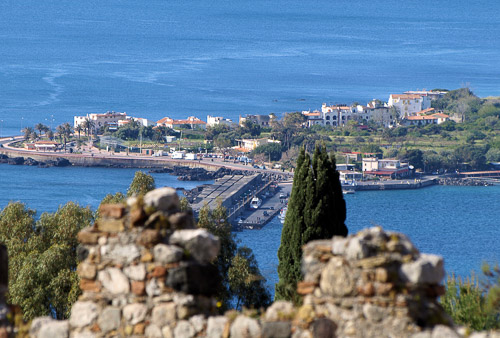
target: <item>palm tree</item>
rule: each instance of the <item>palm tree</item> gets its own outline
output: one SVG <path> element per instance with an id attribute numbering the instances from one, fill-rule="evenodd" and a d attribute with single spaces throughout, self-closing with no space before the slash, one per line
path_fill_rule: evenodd
<path id="1" fill-rule="evenodd" d="M 83 121 L 83 126 L 87 131 L 86 135 L 89 136 L 91 136 L 91 130 L 93 130 L 95 126 L 95 124 L 90 118 L 86 118 L 84 122 Z"/>
<path id="2" fill-rule="evenodd" d="M 32 136 L 34 132 L 33 128 L 29 127 L 27 127 L 23 129 L 24 137 L 25 141 L 29 140 Z"/>
<path id="3" fill-rule="evenodd" d="M 41 138 L 42 133 L 45 129 L 46 126 L 41 123 L 37 123 L 34 128 L 39 131 L 39 137 Z"/>
<path id="4" fill-rule="evenodd" d="M 78 132 L 78 139 L 80 139 L 80 134 L 83 129 L 84 131 L 84 129 L 81 124 L 79 124 L 73 129 Z"/>

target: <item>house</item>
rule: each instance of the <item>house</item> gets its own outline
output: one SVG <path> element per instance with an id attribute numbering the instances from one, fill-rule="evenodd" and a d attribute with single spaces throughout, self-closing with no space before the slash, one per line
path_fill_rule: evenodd
<path id="1" fill-rule="evenodd" d="M 206 129 L 206 127 L 207 123 L 194 116 L 191 116 L 186 119 L 182 120 L 175 120 L 168 117 L 165 117 L 156 122 L 157 126 L 163 126 L 168 128 L 175 129 L 176 127 L 187 126 L 192 129 Z"/>
<path id="2" fill-rule="evenodd" d="M 353 119 L 353 116 L 356 112 L 356 108 L 351 106 L 343 105 L 335 105 L 329 106 L 325 103 L 323 103 L 321 113 L 322 111 L 322 116 L 325 126 L 344 126 L 349 120 Z"/>
<path id="3" fill-rule="evenodd" d="M 128 117 L 124 120 L 122 120 L 118 121 L 117 126 L 117 127 L 121 127 L 130 123 L 133 121 L 137 122 L 140 126 L 147 127 L 152 126 L 156 126 L 156 122 L 149 120 L 145 118 Z"/>
<path id="4" fill-rule="evenodd" d="M 26 143 L 24 147 L 28 150 L 45 151 L 56 151 L 58 148 L 60 144 L 58 142 L 52 141 L 36 141 L 38 142 L 30 143 Z"/>
<path id="5" fill-rule="evenodd" d="M 416 116 L 408 116 L 402 119 L 400 122 L 401 125 L 409 126 L 414 125 L 423 126 L 431 124 L 440 124 L 445 122 L 450 119 L 448 115 L 441 113 L 437 113 L 426 115 L 427 114 L 433 112 L 435 108 L 430 108 L 419 112 L 418 112 Z"/>
<path id="6" fill-rule="evenodd" d="M 275 118 L 273 114 L 268 114 L 270 115 L 247 115 L 244 117 L 239 116 L 239 125 L 242 126 L 245 122 L 246 121 L 250 121 L 262 127 L 269 127 L 272 123 Z"/>
<path id="7" fill-rule="evenodd" d="M 85 116 L 74 116 L 74 128 L 77 128 L 79 126 L 83 127 L 86 120 L 88 119 L 93 122 L 94 126 L 93 131 L 105 126 L 118 127 L 118 121 L 127 119 L 127 115 L 124 111 L 123 113 L 111 111 L 110 113 L 109 111 L 103 114 L 88 114 Z"/>
<path id="8" fill-rule="evenodd" d="M 362 181 L 363 179 L 363 174 L 360 172 L 348 170 L 338 170 L 338 171 L 340 175 L 340 180 L 341 184 L 350 184 L 356 181 Z"/>
<path id="9" fill-rule="evenodd" d="M 431 101 L 429 97 L 425 95 L 413 94 L 391 94 L 389 98 L 388 105 L 390 107 L 394 107 L 396 110 L 400 118 L 403 118 L 407 116 L 413 116 L 417 113 L 423 110 L 430 108 L 431 104 Z"/>
<path id="10" fill-rule="evenodd" d="M 320 112 L 316 110 L 317 111 L 310 112 L 312 111 L 302 111 L 302 114 L 307 118 L 306 123 L 306 127 L 309 128 L 313 126 L 314 125 L 323 125 L 323 121 L 324 122 Z"/>
<path id="11" fill-rule="evenodd" d="M 362 163 L 362 170 L 365 175 L 369 175 L 385 177 L 390 178 L 396 178 L 405 177 L 409 175 L 409 168 L 408 163 L 402 163 L 396 159 L 380 159 L 371 157 L 373 158 L 363 158 Z"/>
<path id="12" fill-rule="evenodd" d="M 382 125 L 385 127 L 392 127 L 396 118 L 387 103 L 383 102 L 379 100 L 373 99 L 372 101 L 368 102 L 366 106 L 357 105 L 357 111 L 360 115 L 359 116 L 358 121 L 365 124 L 369 121 L 373 121 L 378 124 Z"/>
<path id="13" fill-rule="evenodd" d="M 236 124 L 230 119 L 225 118 L 221 117 L 218 117 L 207 115 L 207 127 L 211 127 L 219 125 L 225 125 L 231 127 L 232 127 Z"/>

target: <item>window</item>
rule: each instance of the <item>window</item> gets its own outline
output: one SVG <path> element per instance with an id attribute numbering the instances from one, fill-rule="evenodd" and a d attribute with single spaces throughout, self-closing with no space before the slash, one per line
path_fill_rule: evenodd
<path id="1" fill-rule="evenodd" d="M 330 120 L 330 116 L 326 116 L 326 120 Z"/>

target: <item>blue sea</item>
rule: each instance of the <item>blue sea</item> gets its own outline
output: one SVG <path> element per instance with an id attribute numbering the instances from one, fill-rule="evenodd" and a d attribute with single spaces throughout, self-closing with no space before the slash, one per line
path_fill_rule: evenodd
<path id="1" fill-rule="evenodd" d="M 18 133 L 21 128 L 41 122 L 53 127 L 82 114 L 111 110 L 156 120 L 166 116 L 181 118 L 193 115 L 205 119 L 208 114 L 236 119 L 241 114 L 280 113 L 321 107 L 321 103 L 365 102 L 374 98 L 387 100 L 390 93 L 399 93 L 406 90 L 442 88 L 452 89 L 467 85 L 480 96 L 500 95 L 500 2 L 493 0 L 421 0 L 417 1 L 327 0 L 312 1 L 224 0 L 149 1 L 109 0 L 63 1 L 1 0 L 0 8 L 0 134 L 7 135 Z"/>
<path id="2" fill-rule="evenodd" d="M 439 254 L 445 258 L 445 266 L 447 273 L 468 276 L 472 270 L 479 273 L 483 260 L 491 263 L 500 262 L 500 186 L 479 187 L 434 186 L 416 190 L 368 191 L 345 196 L 347 207 L 347 225 L 351 234 L 364 228 L 379 225 L 385 229 L 406 233 L 421 252 Z M 0 209 L 4 208 L 10 201 L 20 201 L 40 214 L 45 211 L 53 212 L 60 206 L 71 200 L 95 210 L 104 196 L 109 193 L 121 192 L 125 193 L 135 173 L 134 169 L 68 167 L 62 168 L 43 168 L 0 164 Z M 281 224 L 277 217 L 260 230 L 246 230 L 235 234 L 241 245 L 246 245 L 253 250 L 262 272 L 267 280 L 270 291 L 274 292 L 274 284 L 278 281 L 277 270 L 277 252 L 281 239 Z M 157 187 L 166 186 L 189 189 L 201 184 L 214 182 L 190 182 L 178 181 L 175 176 L 167 174 L 152 174 L 155 179 Z"/>
<path id="3" fill-rule="evenodd" d="M 52 127 L 74 120 L 72 116 L 111 110 L 156 120 L 166 116 L 182 118 L 192 115 L 205 119 L 207 114 L 237 119 L 239 115 L 276 113 L 319 108 L 322 103 L 365 102 L 374 98 L 387 100 L 390 93 L 421 89 L 470 87 L 479 96 L 500 96 L 500 2 L 492 0 L 395 1 L 347 0 L 312 1 L 222 0 L 151 1 L 107 0 L 66 1 L 2 0 L 0 4 L 0 136 L 19 134 L 21 128 L 41 122 Z M 422 251 L 442 254 L 445 258 L 447 271 L 466 275 L 473 269 L 478 271 L 482 260 L 499 261 L 499 187 L 436 187 L 421 190 L 369 192 L 346 196 L 348 211 L 347 223 L 351 232 L 377 224 L 389 229 L 407 233 Z M 39 212 L 52 211 L 69 199 L 95 208 L 106 194 L 125 190 L 135 173 L 130 169 L 76 168 L 37 168 L 0 165 L 0 209 L 11 200 L 21 200 Z M 271 286 L 276 282 L 276 253 L 280 239 L 281 226 L 276 219 L 260 231 L 245 231 L 237 235 L 241 242 L 252 248 Z M 178 182 L 173 176 L 156 174 L 158 186 L 191 187 L 201 183 Z"/>

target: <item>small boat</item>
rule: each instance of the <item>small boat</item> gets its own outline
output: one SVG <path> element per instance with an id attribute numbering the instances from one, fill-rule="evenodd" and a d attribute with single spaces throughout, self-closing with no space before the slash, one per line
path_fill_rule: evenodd
<path id="1" fill-rule="evenodd" d="M 261 205 L 262 204 L 262 200 L 257 197 L 256 197 L 252 198 L 252 199 L 250 203 L 250 207 L 254 209 L 258 209 Z"/>
<path id="2" fill-rule="evenodd" d="M 287 207 L 283 207 L 285 208 L 281 209 L 280 213 L 278 217 L 281 223 L 284 224 L 286 214 L 287 210 Z"/>
<path id="3" fill-rule="evenodd" d="M 355 190 L 347 189 L 346 189 L 342 191 L 344 195 L 347 194 L 354 194 L 355 192 Z"/>

